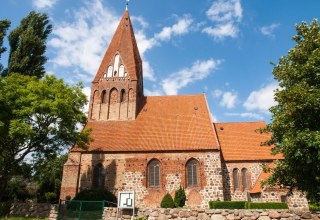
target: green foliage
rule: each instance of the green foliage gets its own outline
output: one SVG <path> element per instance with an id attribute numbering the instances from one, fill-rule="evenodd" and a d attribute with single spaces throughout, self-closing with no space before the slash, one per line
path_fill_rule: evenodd
<path id="1" fill-rule="evenodd" d="M 320 211 L 320 202 L 317 203 L 309 204 L 309 207 L 310 211 Z"/>
<path id="2" fill-rule="evenodd" d="M 4 217 L 8 215 L 9 215 L 11 206 L 11 202 L 1 202 L 0 205 L 0 217 Z"/>
<path id="3" fill-rule="evenodd" d="M 185 205 L 186 197 L 185 191 L 183 187 L 182 189 L 181 185 L 180 187 L 175 193 L 174 201 L 175 207 L 183 207 Z"/>
<path id="4" fill-rule="evenodd" d="M 113 202 L 108 205 L 112 206 L 112 203 L 117 203 L 117 200 L 114 194 L 105 189 L 93 189 L 89 190 L 83 190 L 78 193 L 75 197 L 74 200 L 78 200 L 97 201 L 101 201 L 106 200 L 104 201 Z"/>
<path id="5" fill-rule="evenodd" d="M 296 43 L 294 48 L 290 50 L 286 56 L 281 57 L 278 64 L 274 66 L 273 73 L 276 80 L 278 80 L 280 88 L 275 91 L 275 99 L 278 104 L 270 109 L 273 115 L 271 124 L 268 125 L 267 130 L 272 133 L 272 139 L 266 142 L 270 145 L 274 144 L 273 153 L 283 153 L 285 160 L 279 161 L 268 183 L 272 185 L 280 185 L 289 186 L 291 190 L 296 189 L 306 192 L 309 199 L 320 201 L 320 101 L 320 26 L 315 18 L 309 26 L 304 22 L 296 26 L 297 35 L 292 38 Z"/>
<path id="6" fill-rule="evenodd" d="M 7 48 L 3 47 L 3 40 L 6 34 L 6 32 L 9 27 L 11 23 L 9 20 L 0 20 L 0 60 L 1 58 L 1 54 L 7 50 L 5 49 Z M 0 62 L 0 73 L 1 75 L 3 68 L 3 66 Z"/>
<path id="7" fill-rule="evenodd" d="M 172 196 L 168 193 L 163 197 L 163 198 L 161 202 L 161 208 L 174 208 L 175 206 Z"/>
<path id="8" fill-rule="evenodd" d="M 288 207 L 287 203 L 275 202 L 257 202 L 251 203 L 253 202 L 247 202 L 245 205 L 247 210 L 248 209 L 288 209 Z"/>
<path id="9" fill-rule="evenodd" d="M 209 204 L 210 209 L 288 209 L 288 205 L 286 203 L 272 202 L 264 202 L 258 203 L 254 202 L 236 201 L 210 201 Z"/>
<path id="10" fill-rule="evenodd" d="M 245 209 L 245 201 L 209 201 L 209 208 L 212 209 Z"/>
<path id="11" fill-rule="evenodd" d="M 26 76 L 13 73 L 6 77 L 0 77 L 0 159 L 0 201 L 2 200 L 8 182 L 14 174 L 15 168 L 20 167 L 27 155 L 31 155 L 35 162 L 44 158 L 53 158 L 63 150 L 76 143 L 80 147 L 86 147 L 86 144 L 90 141 L 89 136 L 90 131 L 79 131 L 78 126 L 83 125 L 86 121 L 86 117 L 82 110 L 87 101 L 85 96 L 82 92 L 83 85 L 71 86 L 67 85 L 61 80 L 57 79 L 53 76 L 46 75 L 44 78 L 39 80 L 35 77 Z"/>
<path id="12" fill-rule="evenodd" d="M 6 200 L 24 201 L 29 198 L 30 198 L 30 195 L 27 189 L 27 183 L 24 178 L 18 177 L 13 177 L 9 182 L 6 191 L 6 196 L 7 196 Z"/>
<path id="13" fill-rule="evenodd" d="M 24 75 L 35 76 L 39 78 L 43 77 L 45 73 L 44 63 L 48 60 L 44 55 L 46 48 L 46 40 L 48 36 L 52 30 L 52 26 L 49 22 L 48 16 L 45 14 L 37 13 L 32 11 L 22 20 L 19 26 L 10 33 L 8 38 L 9 40 L 10 50 L 8 66 L 8 70 L 9 74 L 16 72 Z"/>
<path id="14" fill-rule="evenodd" d="M 53 203 L 59 201 L 60 190 L 64 163 L 67 161 L 67 154 L 64 155 L 39 161 L 34 165 L 35 174 L 34 175 L 34 179 L 39 185 L 37 192 L 37 202 L 48 202 Z M 50 199 L 47 197 L 50 196 Z"/>

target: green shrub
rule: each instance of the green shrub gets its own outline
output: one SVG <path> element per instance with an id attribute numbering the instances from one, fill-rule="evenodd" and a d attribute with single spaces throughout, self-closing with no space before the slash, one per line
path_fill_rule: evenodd
<path id="1" fill-rule="evenodd" d="M 309 204 L 309 207 L 310 211 L 320 211 L 320 202 L 318 203 Z"/>
<path id="2" fill-rule="evenodd" d="M 186 199 L 186 195 L 184 190 L 185 189 L 180 186 L 180 188 L 175 192 L 175 196 L 174 201 L 175 207 L 183 207 L 185 204 Z"/>
<path id="3" fill-rule="evenodd" d="M 163 197 L 163 198 L 161 202 L 161 208 L 174 208 L 175 206 L 172 196 L 168 193 Z"/>
<path id="4" fill-rule="evenodd" d="M 57 202 L 58 200 L 57 201 L 57 196 L 55 192 L 48 192 L 46 193 L 45 194 L 46 202 L 51 203 Z"/>
<path id="5" fill-rule="evenodd" d="M 1 202 L 0 205 L 0 217 L 4 217 L 8 215 L 9 215 L 11 206 L 11 202 L 7 201 L 8 202 Z"/>
<path id="6" fill-rule="evenodd" d="M 288 207 L 287 203 L 277 202 L 254 202 L 256 203 L 247 202 L 246 204 L 246 208 L 249 209 L 288 209 Z"/>
<path id="7" fill-rule="evenodd" d="M 245 207 L 245 201 L 210 201 L 209 204 L 210 209 L 244 209 Z"/>
<path id="8" fill-rule="evenodd" d="M 112 202 L 108 205 L 111 206 L 115 206 L 117 204 L 117 200 L 114 194 L 105 189 L 93 189 L 89 190 L 85 190 L 81 191 L 77 194 L 73 200 L 78 200 L 97 201 L 105 201 Z M 111 203 L 115 203 L 114 205 Z M 105 204 L 107 205 L 109 204 Z"/>

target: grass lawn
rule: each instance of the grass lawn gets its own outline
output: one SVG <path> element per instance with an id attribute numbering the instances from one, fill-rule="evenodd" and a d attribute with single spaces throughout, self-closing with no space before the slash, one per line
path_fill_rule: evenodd
<path id="1" fill-rule="evenodd" d="M 13 220 L 46 220 L 46 218 L 38 218 L 24 217 L 7 217 L 9 218 L 0 217 L 0 219 Z"/>

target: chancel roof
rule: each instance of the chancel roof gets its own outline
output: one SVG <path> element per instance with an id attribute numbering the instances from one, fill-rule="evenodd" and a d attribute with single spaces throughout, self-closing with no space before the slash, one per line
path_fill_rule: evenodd
<path id="1" fill-rule="evenodd" d="M 88 151 L 118 152 L 139 151 L 180 151 L 203 150 L 218 150 L 218 146 L 217 141 L 211 120 L 206 100 L 205 95 L 201 94 L 199 95 L 167 96 L 153 96 L 145 98 L 145 103 L 142 107 L 135 120 L 118 121 L 98 121 L 90 120 L 87 124 L 85 128 L 92 128 L 91 136 L 94 140 L 90 145 Z M 80 150 L 74 147 L 73 151 Z"/>
<path id="2" fill-rule="evenodd" d="M 258 122 L 245 122 L 223 123 L 214 123 L 215 128 L 217 133 L 223 157 L 225 161 L 247 161 L 262 160 L 266 160 L 283 159 L 282 155 L 271 155 L 271 146 L 262 146 L 262 143 L 270 139 L 271 135 L 268 133 L 259 133 L 258 129 L 267 127 L 265 121 L 260 121 Z"/>

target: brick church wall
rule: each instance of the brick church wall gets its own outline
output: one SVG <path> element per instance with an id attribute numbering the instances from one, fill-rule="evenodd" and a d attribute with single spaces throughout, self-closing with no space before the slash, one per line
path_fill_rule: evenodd
<path id="1" fill-rule="evenodd" d="M 135 191 L 136 195 L 136 203 L 137 207 L 141 207 L 145 206 L 152 207 L 159 207 L 163 197 L 168 191 L 173 197 L 176 190 L 181 186 L 185 188 L 187 199 L 187 205 L 190 207 L 207 207 L 210 200 L 223 199 L 223 190 L 221 170 L 220 153 L 216 151 L 214 152 L 172 152 L 150 153 L 139 153 L 135 152 L 129 153 L 96 154 L 86 153 L 81 153 L 81 162 L 79 168 L 79 181 L 78 189 L 80 190 L 92 188 L 93 178 L 92 177 L 94 166 L 101 163 L 105 171 L 105 176 L 104 187 L 117 195 L 117 191 Z M 160 163 L 160 187 L 156 188 L 152 188 L 148 186 L 147 175 L 147 168 L 148 162 L 153 159 L 157 159 Z M 198 169 L 198 187 L 187 187 L 186 178 L 186 163 L 191 159 L 195 159 L 199 162 Z M 68 179 L 77 179 L 76 174 L 72 174 L 74 175 Z M 66 193 L 62 187 L 62 194 L 65 195 Z M 68 168 L 65 167 L 66 173 Z"/>

